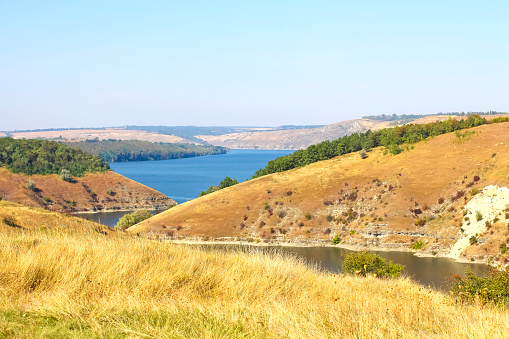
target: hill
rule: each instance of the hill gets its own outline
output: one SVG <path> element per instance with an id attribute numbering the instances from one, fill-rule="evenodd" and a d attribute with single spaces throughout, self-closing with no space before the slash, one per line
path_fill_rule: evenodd
<path id="1" fill-rule="evenodd" d="M 69 213 L 73 212 L 104 211 L 146 209 L 164 209 L 171 205 L 176 205 L 175 201 L 157 191 L 111 171 L 103 173 L 88 173 L 82 177 L 77 177 L 71 182 L 62 180 L 60 176 L 55 174 L 49 175 L 27 175 L 20 173 L 13 173 L 4 168 L 0 168 L 0 197 L 5 201 L 15 202 L 30 206 L 46 208 L 50 210 Z M 36 185 L 34 190 L 27 189 L 27 185 L 30 180 Z"/>
<path id="2" fill-rule="evenodd" d="M 121 232 L 99 229 L 100 225 L 53 213 L 0 202 L 0 218 L 7 213 L 21 219 L 21 215 L 34 217 L 24 221 L 24 228 L 4 227 L 0 220 L 0 333 L 1 338 L 110 338 L 123 337 L 172 338 L 361 338 L 377 337 L 505 338 L 509 329 L 506 310 L 479 303 L 462 304 L 452 297 L 416 284 L 406 278 L 384 280 L 373 277 L 342 276 L 321 271 L 305 265 L 296 258 L 274 254 L 227 252 L 177 245 L 128 236 Z M 40 215 L 48 219 L 42 227 L 29 228 L 26 224 L 41 225 Z M 75 227 L 80 222 L 92 226 Z"/>
<path id="3" fill-rule="evenodd" d="M 407 250 L 418 249 L 421 254 L 450 256 L 478 260 L 496 259 L 503 263 L 508 261 L 500 247 L 507 239 L 507 226 L 504 189 L 492 188 L 487 186 L 509 187 L 507 172 L 507 160 L 509 156 L 509 123 L 497 123 L 441 135 L 413 145 L 398 155 L 385 154 L 382 148 L 373 149 L 364 160 L 356 152 L 299 168 L 257 178 L 185 203 L 133 227 L 129 232 L 164 235 L 175 238 L 204 237 L 227 239 L 241 238 L 269 242 L 292 242 L 328 244 L 337 234 L 340 238 L 342 246 L 360 248 L 377 248 Z M 458 242 L 459 249 L 451 251 Z"/>
<path id="4" fill-rule="evenodd" d="M 302 149 L 314 144 L 327 140 L 334 140 L 346 135 L 359 132 L 364 132 L 368 130 L 376 130 L 391 126 L 392 122 L 368 120 L 366 119 L 352 119 L 321 127 L 272 131 L 262 131 L 233 133 L 221 135 L 197 135 L 196 137 L 209 143 L 214 145 L 226 147 L 233 149 Z"/>
<path id="5" fill-rule="evenodd" d="M 11 232 L 36 231 L 76 231 L 83 230 L 105 234 L 115 233 L 115 230 L 104 225 L 89 221 L 84 219 L 29 206 L 24 206 L 17 203 L 9 202 L 1 200 L 0 203 L 0 234 L 7 234 Z"/>
<path id="6" fill-rule="evenodd" d="M 144 209 L 163 209 L 177 202 L 150 188 L 124 177 L 109 170 L 109 165 L 102 160 L 99 156 L 86 153 L 79 149 L 52 141 L 42 140 L 17 140 L 10 138 L 0 138 L 0 199 L 59 211 L 70 212 Z"/>
<path id="7" fill-rule="evenodd" d="M 166 135 L 150 132 L 134 130 L 127 130 L 123 128 L 105 128 L 101 129 L 56 129 L 36 131 L 14 131 L 9 133 L 9 135 L 16 139 L 36 139 L 34 138 L 61 140 L 87 140 L 97 138 L 101 140 L 109 139 L 128 140 L 140 140 L 154 142 L 183 143 L 191 143 L 192 141 L 173 135 Z"/>
<path id="8" fill-rule="evenodd" d="M 83 151 L 91 154 L 98 155 L 106 162 L 119 162 L 136 161 L 159 160 L 175 159 L 184 158 L 207 155 L 225 154 L 229 151 L 227 148 L 216 146 L 209 146 L 185 143 L 180 144 L 174 143 L 159 143 L 136 140 L 116 140 L 112 139 L 104 140 L 93 139 L 79 142 L 66 142 L 65 144 L 72 147 L 78 147 Z"/>

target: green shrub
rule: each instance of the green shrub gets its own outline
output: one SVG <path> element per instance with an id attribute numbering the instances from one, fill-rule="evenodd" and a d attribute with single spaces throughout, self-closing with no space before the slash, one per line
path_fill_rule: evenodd
<path id="1" fill-rule="evenodd" d="M 377 254 L 373 252 L 363 252 L 351 253 L 347 255 L 342 265 L 343 272 L 350 274 L 358 274 L 364 276 L 368 274 L 375 274 L 379 277 L 397 278 L 404 269 L 403 265 L 391 263 L 392 261 L 388 262 Z"/>
<path id="2" fill-rule="evenodd" d="M 356 234 L 356 230 L 350 230 L 349 234 L 351 235 L 349 236 L 352 236 Z"/>
<path id="3" fill-rule="evenodd" d="M 503 254 L 507 253 L 507 252 L 509 249 L 506 243 L 505 242 L 500 245 L 501 254 Z"/>
<path id="4" fill-rule="evenodd" d="M 424 248 L 426 244 L 424 241 L 417 240 L 416 242 L 412 244 L 412 249 L 417 250 Z"/>
<path id="5" fill-rule="evenodd" d="M 469 239 L 470 246 L 471 245 L 477 244 L 477 238 L 475 236 L 471 236 Z"/>
<path id="6" fill-rule="evenodd" d="M 450 290 L 452 295 L 462 302 L 468 302 L 479 301 L 484 304 L 489 303 L 500 305 L 507 306 L 509 301 L 509 271 L 506 270 L 502 271 L 492 271 L 487 277 L 479 277 L 470 271 L 465 272 L 465 278 L 458 275 L 453 276 L 452 281 L 452 285 Z"/>
<path id="7" fill-rule="evenodd" d="M 341 240 L 339 236 L 340 235 L 335 235 L 335 236 L 332 241 L 332 244 L 335 245 L 339 244 Z"/>
<path id="8" fill-rule="evenodd" d="M 476 219 L 477 221 L 481 221 L 483 218 L 482 214 L 478 211 L 476 214 Z"/>
<path id="9" fill-rule="evenodd" d="M 127 214 L 121 217 L 115 226 L 116 228 L 124 230 L 138 223 L 151 217 L 152 217 L 152 214 L 147 210 L 139 210 L 141 211 L 136 211 L 130 214 Z"/>
<path id="10" fill-rule="evenodd" d="M 304 215 L 305 219 L 306 220 L 311 220 L 311 214 L 309 213 L 307 213 Z"/>

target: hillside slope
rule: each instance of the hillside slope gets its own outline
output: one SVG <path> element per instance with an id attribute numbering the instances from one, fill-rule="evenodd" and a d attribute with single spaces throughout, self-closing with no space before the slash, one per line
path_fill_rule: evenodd
<path id="1" fill-rule="evenodd" d="M 499 200 L 497 213 L 478 217 L 475 204 L 463 209 L 477 191 L 479 197 L 491 195 L 494 190 L 482 192 L 489 185 L 509 187 L 507 170 L 509 155 L 509 122 L 482 126 L 458 133 L 445 134 L 414 145 L 414 149 L 409 149 L 398 155 L 384 155 L 381 148 L 370 151 L 368 159 L 361 159 L 358 154 L 351 154 L 281 173 L 264 176 L 185 203 L 131 228 L 130 232 L 163 235 L 176 238 L 197 237 L 259 239 L 265 241 L 290 241 L 328 243 L 336 235 L 340 236 L 343 246 L 397 249 L 410 249 L 412 245 L 427 254 L 482 259 L 497 257 L 501 260 L 507 260 L 500 252 L 500 244 L 507 239 L 507 223 L 504 209 Z M 475 230 L 474 241 L 451 254 L 454 245 Z M 478 210 L 496 208 L 488 204 Z"/>
<path id="2" fill-rule="evenodd" d="M 4 201 L 0 201 L 0 233 L 8 235 L 9 231 L 13 232 L 51 230 L 55 231 L 62 230 L 66 230 L 73 231 L 78 230 L 93 231 L 102 234 L 111 234 L 116 233 L 116 231 L 104 225 L 90 221 L 84 219 L 29 206 L 25 206 L 15 203 Z"/>
<path id="3" fill-rule="evenodd" d="M 111 171 L 103 173 L 89 173 L 82 177 L 75 177 L 73 182 L 68 182 L 61 179 L 59 175 L 27 175 L 20 173 L 15 174 L 2 167 L 0 171 L 0 196 L 4 201 L 17 202 L 29 206 L 42 207 L 55 211 L 68 212 L 128 210 L 141 209 L 163 209 L 176 204 L 174 200 L 155 190 Z M 34 181 L 36 189 L 32 191 L 26 187 L 29 180 Z"/>
<path id="4" fill-rule="evenodd" d="M 453 297 L 417 284 L 407 278 L 387 279 L 334 274 L 308 266 L 298 259 L 276 253 L 266 254 L 255 251 L 247 253 L 204 249 L 197 247 L 176 245 L 130 236 L 81 219 L 4 202 L 0 204 L 0 338 L 288 338 L 506 338 L 509 330 L 508 310 L 476 302 L 463 304 Z M 23 228 L 2 225 L 2 218 L 13 215 Z"/>
<path id="5" fill-rule="evenodd" d="M 300 129 L 276 131 L 268 131 L 233 133 L 222 135 L 198 135 L 197 137 L 213 145 L 226 147 L 234 149 L 302 149 L 314 144 L 327 140 L 334 140 L 346 135 L 358 132 L 364 132 L 370 129 L 374 131 L 380 129 L 390 126 L 390 122 L 368 120 L 366 119 L 352 119 L 321 127 L 315 128 Z"/>

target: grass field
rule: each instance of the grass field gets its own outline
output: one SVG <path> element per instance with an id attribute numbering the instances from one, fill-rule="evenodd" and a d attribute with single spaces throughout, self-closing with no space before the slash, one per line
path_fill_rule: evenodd
<path id="1" fill-rule="evenodd" d="M 57 228 L 1 228 L 0 237 L 0 338 L 50 338 L 61 337 L 138 338 L 366 338 L 420 337 L 451 338 L 504 338 L 509 332 L 509 315 L 507 311 L 484 305 L 459 305 L 451 297 L 418 285 L 406 279 L 390 280 L 333 275 L 305 265 L 297 259 L 275 254 L 217 252 L 128 236 L 113 231 L 106 235 L 95 227 L 70 227 L 65 219 L 58 219 Z"/>

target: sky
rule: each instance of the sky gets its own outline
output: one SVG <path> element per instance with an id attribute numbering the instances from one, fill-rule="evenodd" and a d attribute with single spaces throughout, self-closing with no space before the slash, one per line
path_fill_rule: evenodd
<path id="1" fill-rule="evenodd" d="M 441 112 L 509 111 L 509 22 L 509 1 L 389 1 L 264 0 L 250 1 L 113 1 L 42 1 L 0 0 L 0 130 L 138 125 L 263 126 L 325 124 L 377 114 L 425 114 Z"/>

